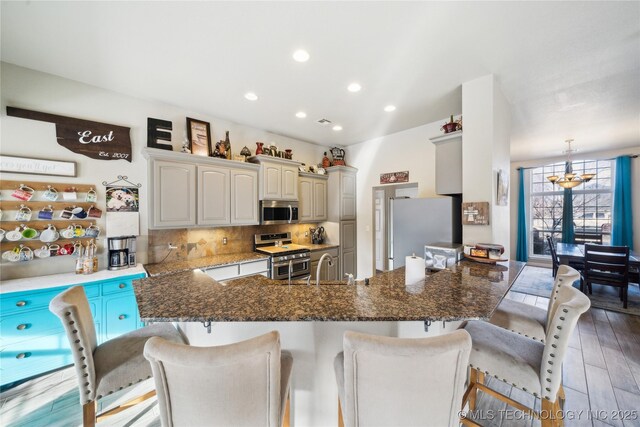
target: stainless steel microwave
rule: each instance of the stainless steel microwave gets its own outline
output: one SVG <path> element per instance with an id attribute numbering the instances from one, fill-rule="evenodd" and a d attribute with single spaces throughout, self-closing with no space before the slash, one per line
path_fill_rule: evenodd
<path id="1" fill-rule="evenodd" d="M 267 200 L 261 202 L 261 208 L 260 212 L 261 216 L 261 224 L 267 225 L 270 224 L 290 224 L 299 222 L 298 211 L 298 201 L 265 201 Z"/>

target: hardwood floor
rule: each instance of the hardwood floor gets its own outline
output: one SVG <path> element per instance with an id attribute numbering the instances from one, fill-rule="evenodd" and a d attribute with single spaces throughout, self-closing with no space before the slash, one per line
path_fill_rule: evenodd
<path id="1" fill-rule="evenodd" d="M 564 385 L 566 396 L 566 426 L 621 427 L 640 426 L 640 339 L 640 317 L 597 309 L 590 309 L 580 320 L 571 342 L 564 366 Z M 81 426 L 82 415 L 74 372 L 69 368 L 30 381 L 0 394 L 0 426 Z M 481 392 L 477 404 L 478 410 L 495 411 L 492 419 L 478 420 L 483 426 L 502 427 L 539 427 L 539 422 L 523 418 L 512 412 L 499 412 L 507 409 L 505 404 Z M 100 426 L 160 426 L 156 397 L 104 421 Z M 98 410 L 114 406 L 151 389 L 154 384 L 149 380 L 130 390 L 126 390 L 101 401 Z M 539 410 L 540 404 L 533 396 L 495 380 L 488 379 L 490 386 L 515 400 L 527 405 L 534 405 Z M 546 298 L 510 292 L 508 298 L 547 308 Z M 623 420 L 612 418 L 620 411 L 635 411 L 636 415 Z"/>

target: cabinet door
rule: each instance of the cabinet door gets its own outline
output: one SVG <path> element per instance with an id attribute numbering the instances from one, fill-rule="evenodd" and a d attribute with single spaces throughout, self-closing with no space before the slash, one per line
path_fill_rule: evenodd
<path id="1" fill-rule="evenodd" d="M 231 170 L 231 225 L 255 225 L 259 224 L 258 196 L 258 171 L 239 170 Z"/>
<path id="2" fill-rule="evenodd" d="M 104 333 L 105 341 L 134 330 L 138 328 L 138 317 L 136 300 L 133 294 L 129 293 L 126 295 L 111 297 L 103 297 L 104 311 Z"/>
<path id="3" fill-rule="evenodd" d="M 350 273 L 356 276 L 357 274 L 357 261 L 356 257 L 357 249 L 357 242 L 356 221 L 345 221 L 340 223 L 340 242 L 341 246 L 340 267 L 340 276 L 343 277 L 345 273 Z"/>
<path id="4" fill-rule="evenodd" d="M 311 222 L 314 218 L 314 208 L 313 204 L 314 200 L 314 180 L 306 177 L 302 177 L 298 179 L 299 185 L 299 222 Z"/>
<path id="5" fill-rule="evenodd" d="M 151 180 L 153 188 L 151 206 L 153 210 L 151 217 L 151 228 L 195 226 L 196 218 L 196 166 L 192 164 L 155 160 L 153 163 Z"/>
<path id="6" fill-rule="evenodd" d="M 231 200 L 230 189 L 230 173 L 229 169 L 198 165 L 198 170 L 197 225 L 228 225 L 230 222 L 230 204 Z"/>
<path id="7" fill-rule="evenodd" d="M 268 163 L 263 163 L 262 176 L 263 180 L 262 187 L 262 200 L 278 200 L 282 198 L 282 166 Z"/>
<path id="8" fill-rule="evenodd" d="M 343 174 L 341 180 L 342 202 L 340 217 L 341 220 L 356 220 L 356 177 L 352 174 Z"/>
<path id="9" fill-rule="evenodd" d="M 313 180 L 313 221 L 326 221 L 328 216 L 327 215 L 327 180 Z"/>
<path id="10" fill-rule="evenodd" d="M 316 277 L 317 269 L 319 261 L 315 260 L 317 261 L 311 261 L 310 270 L 310 274 L 312 282 L 314 282 L 316 281 Z M 322 279 L 322 272 L 321 274 L 321 281 Z"/>
<path id="11" fill-rule="evenodd" d="M 282 200 L 298 200 L 298 167 L 296 166 L 282 165 Z"/>
<path id="12" fill-rule="evenodd" d="M 354 275 L 354 277 L 357 277 L 356 260 L 356 255 L 355 251 L 350 251 L 348 252 L 343 252 L 341 262 L 342 278 L 344 278 L 344 275 L 349 273 Z"/>

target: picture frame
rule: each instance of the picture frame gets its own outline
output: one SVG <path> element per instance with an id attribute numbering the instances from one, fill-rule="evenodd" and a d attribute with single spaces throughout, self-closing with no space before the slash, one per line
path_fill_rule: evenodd
<path id="1" fill-rule="evenodd" d="M 500 169 L 497 174 L 497 188 L 496 201 L 498 206 L 508 206 L 509 188 L 509 177 L 507 171 Z"/>
<path id="2" fill-rule="evenodd" d="M 134 187 L 116 186 L 107 186 L 106 191 L 106 208 L 107 212 L 139 212 L 139 195 L 138 188 Z"/>
<path id="3" fill-rule="evenodd" d="M 35 175 L 44 175 L 70 177 L 77 177 L 77 171 L 76 162 L 72 161 L 63 161 L 16 156 L 0 155 L 0 172 L 28 174 Z"/>
<path id="4" fill-rule="evenodd" d="M 197 155 L 210 157 L 213 153 L 213 150 L 211 142 L 211 138 L 210 123 L 187 117 L 187 135 L 189 142 L 189 148 L 192 154 Z"/>

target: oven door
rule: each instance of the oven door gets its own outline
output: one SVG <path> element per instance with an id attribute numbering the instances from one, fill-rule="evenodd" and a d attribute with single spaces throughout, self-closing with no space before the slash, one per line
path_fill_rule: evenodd
<path id="1" fill-rule="evenodd" d="M 291 260 L 291 266 L 292 270 L 291 274 L 291 278 L 302 278 L 310 275 L 310 258 L 300 258 L 302 259 Z M 272 262 L 272 273 L 271 278 L 277 280 L 284 280 L 288 279 L 290 265 L 289 261 L 285 261 L 281 262 Z"/>
<path id="2" fill-rule="evenodd" d="M 274 201 L 261 201 L 261 224 L 267 225 L 270 224 L 286 224 L 297 223 L 299 222 L 298 215 L 298 202 Z"/>

